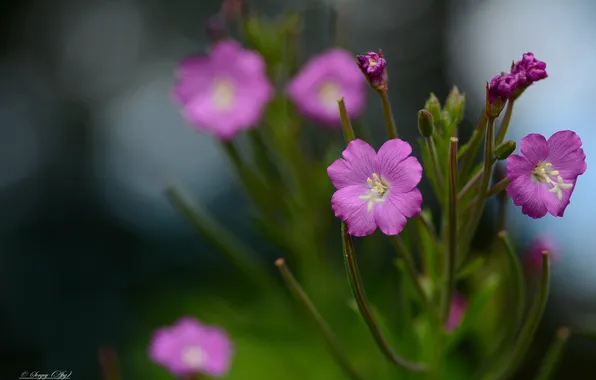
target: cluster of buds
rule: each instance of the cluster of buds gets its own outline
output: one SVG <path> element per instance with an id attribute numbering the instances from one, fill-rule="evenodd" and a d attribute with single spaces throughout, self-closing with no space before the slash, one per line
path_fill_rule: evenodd
<path id="1" fill-rule="evenodd" d="M 498 114 L 507 100 L 514 100 L 522 94 L 524 90 L 534 82 L 547 78 L 546 63 L 535 58 L 533 53 L 528 52 L 523 55 L 521 60 L 516 62 L 512 62 L 510 73 L 502 73 L 492 78 L 489 84 L 487 84 L 487 110 L 491 109 L 496 110 L 492 113 Z"/>

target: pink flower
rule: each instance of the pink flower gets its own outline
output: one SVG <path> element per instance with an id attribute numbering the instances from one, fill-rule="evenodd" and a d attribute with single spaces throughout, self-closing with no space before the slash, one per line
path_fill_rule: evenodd
<path id="1" fill-rule="evenodd" d="M 260 119 L 266 106 L 273 96 L 273 88 L 266 75 L 266 69 L 264 59 L 256 52 L 243 49 L 239 43 L 229 40 L 225 40 L 216 44 L 207 56 L 197 56 L 184 59 L 178 66 L 177 79 L 173 92 L 175 97 L 182 105 L 183 113 L 188 120 L 200 130 L 214 135 L 224 140 L 230 140 L 241 131 L 256 126 Z"/>
<path id="2" fill-rule="evenodd" d="M 343 97 L 345 102 L 347 111 L 351 117 L 357 117 L 364 109 L 366 98 L 366 81 L 350 53 L 341 49 L 331 49 L 309 60 L 296 76 L 292 79 L 287 88 L 288 95 L 304 115 L 323 124 L 339 128 L 341 124 L 337 101 Z"/>
<path id="3" fill-rule="evenodd" d="M 540 270 L 542 263 L 542 254 L 545 250 L 549 252 L 549 260 L 552 260 L 556 258 L 556 254 L 558 250 L 553 240 L 549 237 L 545 235 L 540 235 L 534 238 L 526 250 L 523 259 L 526 269 L 533 271 Z"/>
<path id="4" fill-rule="evenodd" d="M 468 304 L 467 300 L 460 294 L 456 293 L 452 301 L 450 311 L 449 317 L 445 327 L 447 331 L 452 331 L 458 327 L 461 323 L 465 314 Z"/>
<path id="5" fill-rule="evenodd" d="M 217 377 L 226 375 L 229 369 L 232 353 L 232 345 L 226 333 L 220 328 L 203 325 L 194 318 L 186 317 L 178 320 L 173 326 L 161 328 L 155 332 L 149 350 L 149 356 L 155 362 L 165 367 L 176 376 L 192 376 L 200 373 L 205 375 Z"/>
<path id="6" fill-rule="evenodd" d="M 585 172 L 587 167 L 585 160 L 586 156 L 581 148 L 582 142 L 577 134 L 568 130 L 554 133 L 547 141 L 544 136 L 537 134 L 530 134 L 523 138 L 520 143 L 521 154 L 514 154 L 509 157 L 507 163 L 508 176 L 512 183 L 507 188 L 507 192 L 511 197 L 515 205 L 522 206 L 522 213 L 534 218 L 540 218 L 545 216 L 547 212 L 554 216 L 562 217 L 567 206 L 574 189 L 577 177 Z"/>
<path id="7" fill-rule="evenodd" d="M 406 225 L 406 218 L 415 216 L 421 212 L 422 195 L 416 187 L 422 178 L 422 168 L 418 160 L 410 155 L 413 148 L 406 142 L 399 139 L 393 139 L 384 143 L 377 153 L 370 145 L 358 139 L 349 143 L 341 158 L 328 167 L 327 172 L 333 184 L 338 190 L 333 194 L 331 202 L 335 215 L 347 224 L 348 232 L 354 236 L 364 236 L 372 234 L 378 226 L 386 235 L 398 235 Z"/>

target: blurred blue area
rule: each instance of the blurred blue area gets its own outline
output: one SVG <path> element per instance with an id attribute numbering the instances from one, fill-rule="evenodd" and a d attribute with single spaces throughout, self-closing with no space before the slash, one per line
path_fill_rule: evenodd
<path id="1" fill-rule="evenodd" d="M 596 205 L 591 200 L 592 187 L 596 182 L 596 173 L 591 164 L 596 147 L 596 120 L 590 116 L 593 89 L 596 84 L 596 78 L 591 74 L 596 56 L 596 46 L 591 42 L 596 34 L 596 26 L 593 22 L 596 12 L 596 4 L 589 1 L 576 1 L 569 3 L 530 0 L 524 1 L 485 1 L 477 6 L 466 7 L 464 2 L 454 2 L 454 16 L 451 21 L 449 40 L 450 66 L 456 82 L 460 83 L 470 97 L 471 110 L 480 109 L 484 88 L 478 84 L 489 80 L 500 71 L 507 71 L 512 59 L 519 59 L 524 52 L 531 51 L 542 60 L 546 61 L 549 78 L 534 85 L 516 102 L 508 137 L 516 142 L 529 133 L 540 133 L 548 137 L 558 130 L 573 129 L 582 138 L 588 169 L 579 179 L 570 204 L 563 218 L 546 217 L 538 220 L 527 218 L 512 204 L 509 214 L 510 224 L 521 242 L 526 243 L 537 233 L 549 233 L 561 248 L 554 270 L 556 284 L 553 288 L 554 295 L 568 306 L 561 313 L 566 314 L 567 323 L 579 323 L 575 317 L 579 313 L 596 313 L 593 306 L 596 301 L 596 257 L 592 248 L 596 242 L 591 223 L 596 212 Z"/>

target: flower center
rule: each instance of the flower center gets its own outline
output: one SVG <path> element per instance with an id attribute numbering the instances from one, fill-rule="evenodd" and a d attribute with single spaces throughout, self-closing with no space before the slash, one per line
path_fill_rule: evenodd
<path id="1" fill-rule="evenodd" d="M 337 108 L 337 102 L 341 97 L 341 88 L 335 83 L 331 81 L 326 81 L 320 85 L 318 93 L 319 99 L 323 104 L 326 108 L 336 110 Z"/>
<path id="2" fill-rule="evenodd" d="M 550 187 L 549 192 L 556 194 L 558 200 L 562 200 L 562 190 L 568 190 L 572 188 L 573 184 L 569 183 L 565 183 L 558 170 L 554 170 L 551 163 L 544 161 L 538 164 L 532 172 L 532 176 L 538 183 L 545 184 Z"/>
<path id="3" fill-rule="evenodd" d="M 197 346 L 187 346 L 182 351 L 182 360 L 184 364 L 193 369 L 199 369 L 203 366 L 206 361 L 207 357 L 205 351 L 201 347 Z"/>
<path id="4" fill-rule="evenodd" d="M 389 187 L 387 183 L 383 180 L 375 173 L 373 173 L 371 178 L 367 178 L 367 183 L 369 190 L 368 194 L 359 197 L 359 199 L 364 201 L 368 201 L 367 207 L 369 212 L 373 209 L 374 204 L 384 202 L 384 198 L 389 191 Z"/>
<path id="5" fill-rule="evenodd" d="M 212 99 L 215 106 L 218 110 L 223 111 L 228 110 L 232 107 L 235 97 L 235 87 L 229 80 L 223 79 L 215 79 L 212 89 Z"/>

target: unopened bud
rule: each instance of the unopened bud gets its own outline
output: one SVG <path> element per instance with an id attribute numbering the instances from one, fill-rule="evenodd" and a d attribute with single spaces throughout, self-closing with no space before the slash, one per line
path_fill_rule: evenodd
<path id="1" fill-rule="evenodd" d="M 460 123 L 463 118 L 464 113 L 465 99 L 465 95 L 460 93 L 457 87 L 455 85 L 447 97 L 445 105 L 445 109 L 448 113 L 452 121 L 456 123 Z"/>
<path id="2" fill-rule="evenodd" d="M 495 157 L 499 160 L 504 160 L 506 159 L 515 151 L 516 147 L 516 142 L 514 141 L 509 140 L 504 142 L 495 148 Z"/>
<path id="3" fill-rule="evenodd" d="M 428 110 L 424 109 L 418 112 L 418 128 L 421 135 L 425 138 L 431 137 L 434 131 L 434 127 L 433 116 Z"/>
<path id="4" fill-rule="evenodd" d="M 369 52 L 363 55 L 357 55 L 357 64 L 372 88 L 381 91 L 387 89 L 388 80 L 387 69 L 386 71 L 387 62 L 383 57 L 382 50 L 378 54 L 374 52 Z"/>
<path id="5" fill-rule="evenodd" d="M 425 104 L 425 109 L 429 111 L 432 116 L 433 120 L 438 123 L 441 121 L 441 105 L 439 100 L 434 93 L 431 93 L 428 99 Z"/>

